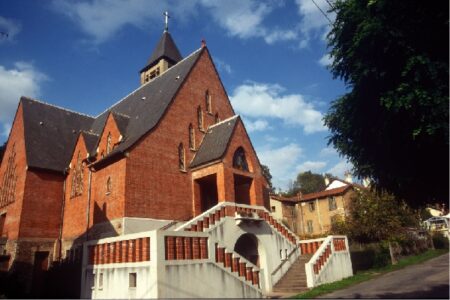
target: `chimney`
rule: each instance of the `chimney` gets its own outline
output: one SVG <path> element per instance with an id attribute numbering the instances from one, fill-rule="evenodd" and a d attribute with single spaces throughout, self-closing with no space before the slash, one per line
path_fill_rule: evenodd
<path id="1" fill-rule="evenodd" d="M 201 48 L 202 48 L 206 47 L 206 43 L 205 39 L 202 39 L 201 42 Z"/>
<path id="2" fill-rule="evenodd" d="M 366 176 L 363 180 L 363 182 L 362 182 L 364 187 L 368 188 L 370 184 L 370 179 L 367 177 Z"/>
<path id="3" fill-rule="evenodd" d="M 328 186 L 330 183 L 330 178 L 327 178 L 329 177 L 325 175 L 324 178 L 325 186 Z"/>
<path id="4" fill-rule="evenodd" d="M 352 179 L 352 175 L 350 171 L 346 171 L 344 174 L 345 178 L 345 182 L 346 181 L 349 183 L 353 183 Z"/>

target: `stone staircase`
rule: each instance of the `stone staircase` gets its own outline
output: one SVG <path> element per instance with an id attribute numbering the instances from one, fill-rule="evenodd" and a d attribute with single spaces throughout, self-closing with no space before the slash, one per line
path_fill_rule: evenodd
<path id="1" fill-rule="evenodd" d="M 308 290 L 305 269 L 305 265 L 311 258 L 313 254 L 308 254 L 306 255 L 301 255 L 297 260 L 286 273 L 278 282 L 273 288 L 273 294 L 291 294 L 300 293 Z"/>

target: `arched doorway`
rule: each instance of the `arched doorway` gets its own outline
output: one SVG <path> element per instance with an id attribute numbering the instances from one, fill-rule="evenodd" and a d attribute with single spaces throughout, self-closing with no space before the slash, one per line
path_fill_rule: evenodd
<path id="1" fill-rule="evenodd" d="M 258 241 L 255 235 L 250 233 L 246 233 L 239 237 L 239 238 L 236 242 L 234 249 L 234 251 L 255 265 L 259 267 L 260 264 L 259 259 L 258 245 Z"/>

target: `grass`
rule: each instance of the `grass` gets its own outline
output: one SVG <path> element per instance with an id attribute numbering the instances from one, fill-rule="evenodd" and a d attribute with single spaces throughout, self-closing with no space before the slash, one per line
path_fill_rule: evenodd
<path id="1" fill-rule="evenodd" d="M 401 269 L 407 266 L 417 264 L 441 255 L 445 253 L 448 253 L 448 249 L 437 249 L 433 250 L 429 250 L 425 252 L 415 256 L 411 256 L 400 260 L 397 265 L 390 265 L 379 268 L 375 268 L 364 271 L 358 272 L 354 276 L 346 278 L 340 281 L 335 282 L 321 285 L 310 290 L 304 293 L 295 296 L 292 298 L 296 298 L 305 299 L 312 298 L 354 285 L 355 284 L 372 279 L 382 274 L 390 272 Z"/>

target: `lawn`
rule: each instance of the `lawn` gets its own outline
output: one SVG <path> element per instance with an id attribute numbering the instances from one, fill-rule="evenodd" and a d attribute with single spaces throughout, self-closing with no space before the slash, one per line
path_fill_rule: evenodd
<path id="1" fill-rule="evenodd" d="M 335 282 L 321 285 L 310 290 L 304 293 L 295 296 L 292 298 L 298 298 L 303 299 L 314 298 L 318 296 L 351 286 L 352 285 L 368 280 L 385 273 L 390 272 L 401 269 L 407 266 L 417 264 L 441 255 L 445 253 L 448 253 L 448 249 L 436 249 L 434 250 L 429 250 L 421 254 L 414 256 L 407 257 L 401 260 L 395 265 L 389 265 L 384 267 L 371 269 L 365 271 L 357 272 L 354 276 Z"/>

